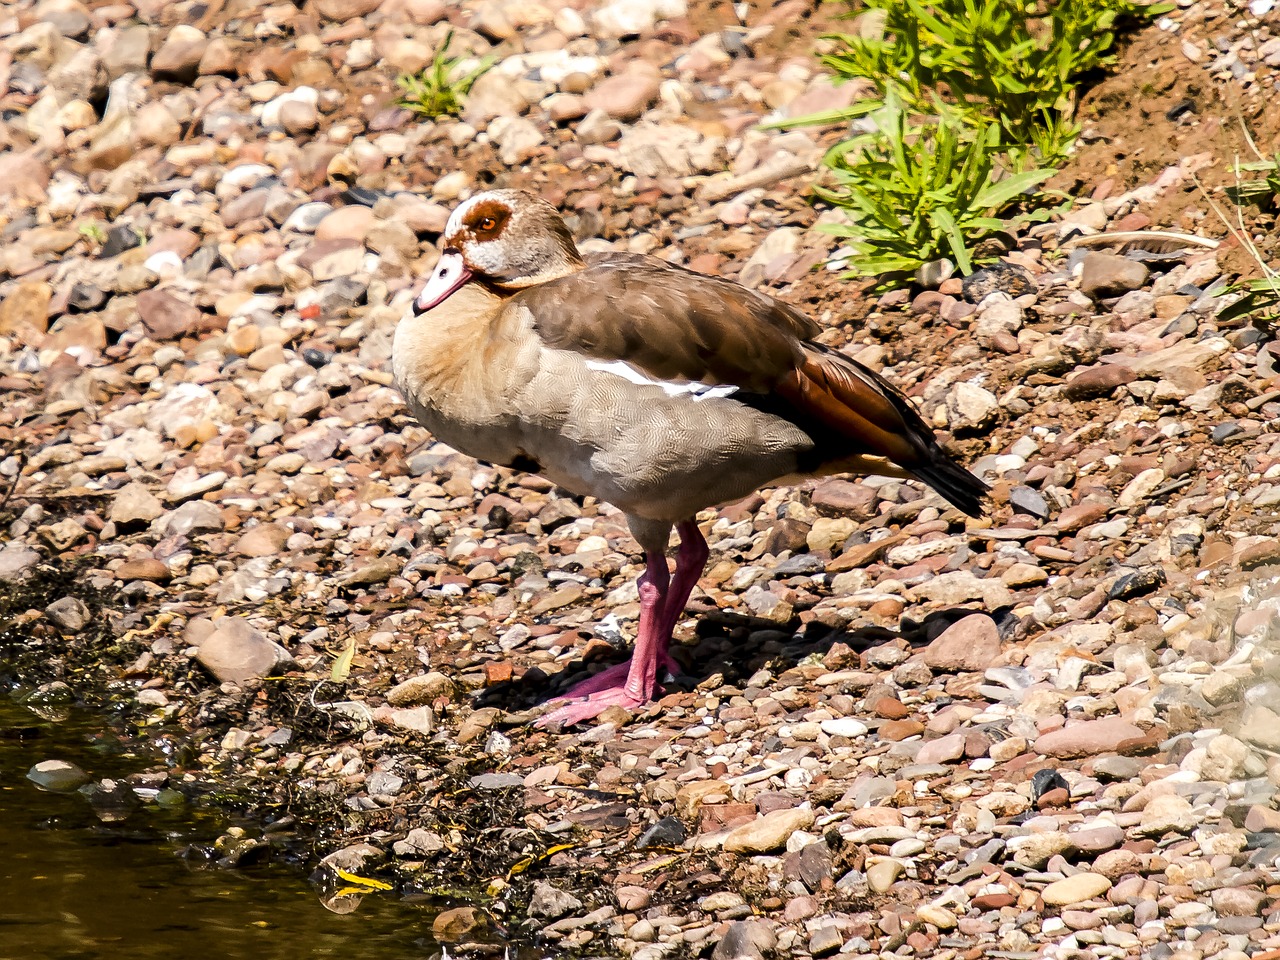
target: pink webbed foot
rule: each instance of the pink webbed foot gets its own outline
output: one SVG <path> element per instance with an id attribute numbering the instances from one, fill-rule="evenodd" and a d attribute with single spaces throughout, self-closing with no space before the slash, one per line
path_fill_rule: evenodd
<path id="1" fill-rule="evenodd" d="M 611 667 L 575 685 L 555 700 L 564 701 L 581 699 L 597 693 L 623 687 L 627 681 L 632 665 L 631 659 Z M 657 660 L 658 672 L 655 679 L 662 677 L 666 673 L 677 675 L 681 669 L 680 665 L 664 651 Z"/>
<path id="2" fill-rule="evenodd" d="M 557 705 L 556 709 L 540 718 L 536 724 L 541 727 L 556 723 L 567 726 L 596 717 L 608 707 L 616 705 L 631 711 L 644 707 L 653 697 L 643 698 L 627 692 L 626 685 L 632 669 L 632 661 L 628 660 L 607 669 L 574 686 L 562 696 L 556 698 L 550 702 Z M 674 675 L 680 671 L 680 666 L 664 650 L 658 660 L 659 670 Z M 658 693 L 656 686 L 653 693 Z"/>
<path id="3" fill-rule="evenodd" d="M 598 691 L 582 698 L 566 701 L 560 706 L 536 720 L 536 726 L 545 727 L 555 724 L 566 727 L 592 719 L 612 706 L 619 706 L 628 711 L 636 711 L 646 706 L 649 702 L 648 698 L 636 697 L 628 693 L 622 683 L 607 689 Z M 557 698 L 555 702 L 559 702 L 564 698 Z"/>

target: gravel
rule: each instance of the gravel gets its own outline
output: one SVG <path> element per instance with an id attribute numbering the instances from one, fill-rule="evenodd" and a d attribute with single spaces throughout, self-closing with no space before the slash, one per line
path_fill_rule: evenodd
<path id="1" fill-rule="evenodd" d="M 182 789 L 251 771 L 269 809 L 326 822 L 329 850 L 354 846 L 406 889 L 428 875 L 493 883 L 498 921 L 469 905 L 439 915 L 436 937 L 462 943 L 501 925 L 544 946 L 655 960 L 685 950 L 715 957 L 913 955 L 1267 957 L 1280 950 L 1276 609 L 1280 393 L 1271 345 L 1248 326 L 1218 325 L 1211 290 L 1231 267 L 1212 249 L 1144 263 L 1115 251 L 1069 253 L 1069 237 L 1130 222 L 1182 181 L 1162 176 L 1025 232 L 1001 268 L 917 294 L 862 295 L 818 265 L 836 252 L 804 190 L 835 130 L 759 130 L 759 120 L 849 102 L 778 36 L 789 20 L 814 37 L 823 27 L 784 3 L 762 22 L 711 29 L 680 1 L 626 0 L 557 9 L 487 0 L 454 10 L 434 0 L 324 0 L 287 14 L 309 25 L 287 33 L 280 8 L 253 4 L 184 24 L 164 3 L 96 5 L 12 4 L 1 19 L 0 222 L 0 496 L 0 579 L 13 588 L 2 619 L 23 624 L 32 684 L 54 680 L 43 644 L 64 644 L 140 719 L 191 732 L 194 773 L 146 771 L 148 786 Z M 996 492 L 990 519 L 969 522 L 911 482 L 831 480 L 772 490 L 699 517 L 713 554 L 673 649 L 681 670 L 651 709 L 552 735 L 527 723 L 542 700 L 618 659 L 637 618 L 638 551 L 612 507 L 565 497 L 540 479 L 474 462 L 435 442 L 407 416 L 387 370 L 392 335 L 457 200 L 492 184 L 532 188 L 560 205 L 584 248 L 649 252 L 754 285 L 800 305 L 826 326 L 821 340 L 885 372 Z M 396 72 L 423 67 L 451 27 L 454 55 L 498 57 L 458 120 L 420 121 L 394 104 Z M 459 853 L 455 816 L 486 841 Z"/>

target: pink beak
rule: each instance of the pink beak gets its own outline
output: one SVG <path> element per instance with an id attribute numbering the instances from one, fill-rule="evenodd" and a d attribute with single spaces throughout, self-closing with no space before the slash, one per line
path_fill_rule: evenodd
<path id="1" fill-rule="evenodd" d="M 427 312 L 445 300 L 470 279 L 472 274 L 465 264 L 462 253 L 458 249 L 451 248 L 444 251 L 426 284 L 413 303 L 413 310 L 416 316 Z"/>

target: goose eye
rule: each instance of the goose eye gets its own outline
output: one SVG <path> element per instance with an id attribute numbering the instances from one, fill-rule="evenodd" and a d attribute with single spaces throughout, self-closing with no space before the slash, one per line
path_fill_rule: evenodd
<path id="1" fill-rule="evenodd" d="M 479 221 L 478 228 L 482 231 L 486 231 L 493 230 L 496 226 L 496 220 L 491 217 L 484 217 Z"/>

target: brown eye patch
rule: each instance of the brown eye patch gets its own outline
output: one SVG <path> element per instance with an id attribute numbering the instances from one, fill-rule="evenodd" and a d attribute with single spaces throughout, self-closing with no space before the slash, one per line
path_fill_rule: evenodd
<path id="1" fill-rule="evenodd" d="M 464 227 L 468 229 L 476 240 L 482 241 L 494 239 L 502 230 L 510 216 L 510 212 L 505 206 L 495 202 L 487 202 L 479 205 L 471 212 L 464 223 Z"/>

